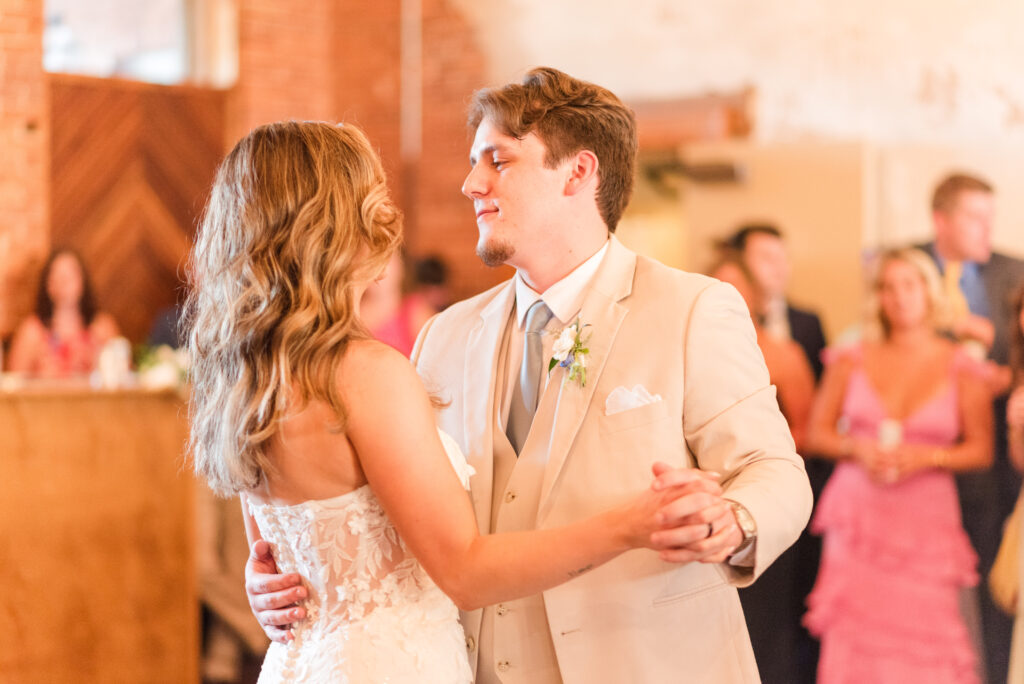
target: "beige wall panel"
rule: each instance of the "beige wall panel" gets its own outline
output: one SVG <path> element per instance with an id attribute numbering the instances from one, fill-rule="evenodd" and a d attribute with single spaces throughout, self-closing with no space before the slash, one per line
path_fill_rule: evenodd
<path id="1" fill-rule="evenodd" d="M 859 144 L 800 144 L 707 143 L 687 146 L 682 155 L 688 163 L 730 162 L 742 168 L 743 180 L 735 183 L 684 183 L 683 199 L 689 246 L 689 270 L 703 270 L 710 264 L 712 241 L 731 233 L 738 224 L 753 220 L 774 222 L 785 232 L 793 270 L 789 295 L 796 304 L 818 310 L 830 340 L 859 320 L 862 300 L 861 251 L 865 209 L 871 197 L 865 190 L 865 148 Z"/>

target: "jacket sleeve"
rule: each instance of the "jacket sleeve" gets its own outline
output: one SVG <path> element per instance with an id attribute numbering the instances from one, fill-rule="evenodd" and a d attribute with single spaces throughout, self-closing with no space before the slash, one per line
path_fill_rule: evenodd
<path id="1" fill-rule="evenodd" d="M 753 569 L 725 566 L 733 583 L 742 586 L 750 583 L 799 537 L 810 516 L 812 497 L 802 458 L 797 454 L 786 422 L 779 409 L 775 389 L 769 382 L 769 377 L 746 306 L 733 286 L 715 282 L 697 295 L 684 338 L 684 388 L 683 429 L 687 446 L 701 469 L 721 473 L 726 497 L 745 506 L 758 526 Z"/>

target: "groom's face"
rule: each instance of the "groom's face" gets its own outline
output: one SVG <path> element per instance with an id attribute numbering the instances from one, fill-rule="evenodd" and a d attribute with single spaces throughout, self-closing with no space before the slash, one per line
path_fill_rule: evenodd
<path id="1" fill-rule="evenodd" d="M 531 252 L 545 249 L 545 237 L 560 224 L 557 218 L 568 174 L 566 163 L 550 167 L 544 162 L 548 150 L 541 139 L 531 132 L 519 140 L 504 133 L 485 118 L 478 127 L 470 153 L 471 169 L 462 186 L 462 193 L 473 201 L 479 234 L 476 253 L 488 265 L 494 266 L 504 263 L 517 266 L 530 262 Z"/>

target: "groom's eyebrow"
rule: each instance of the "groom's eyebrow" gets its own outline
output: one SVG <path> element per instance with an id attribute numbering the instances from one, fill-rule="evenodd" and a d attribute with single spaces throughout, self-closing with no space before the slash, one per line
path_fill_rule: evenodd
<path id="1" fill-rule="evenodd" d="M 476 163 L 485 157 L 497 153 L 505 155 L 509 154 L 508 145 L 504 145 L 500 142 L 493 142 L 485 146 L 480 148 L 479 155 L 469 154 L 469 166 L 476 166 Z"/>
<path id="2" fill-rule="evenodd" d="M 469 159 L 471 166 L 475 166 L 479 159 L 487 155 L 492 153 L 499 148 L 494 144 L 490 144 L 480 150 L 478 155 L 471 153 Z"/>

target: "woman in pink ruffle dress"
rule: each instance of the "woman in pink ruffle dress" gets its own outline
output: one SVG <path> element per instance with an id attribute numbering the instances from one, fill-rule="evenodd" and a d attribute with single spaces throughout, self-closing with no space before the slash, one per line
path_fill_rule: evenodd
<path id="1" fill-rule="evenodd" d="M 881 257 L 873 291 L 876 331 L 857 345 L 829 352 L 826 374 L 811 414 L 807 450 L 839 462 L 821 497 L 811 529 L 824 536 L 823 560 L 804 623 L 823 642 L 817 680 L 821 683 L 965 684 L 978 682 L 976 658 L 958 601 L 962 589 L 977 584 L 976 556 L 963 529 L 953 472 L 985 468 L 991 463 L 992 424 L 991 399 L 982 377 L 983 369 L 962 348 L 939 335 L 944 307 L 938 273 L 926 255 L 915 250 L 894 250 Z"/>

